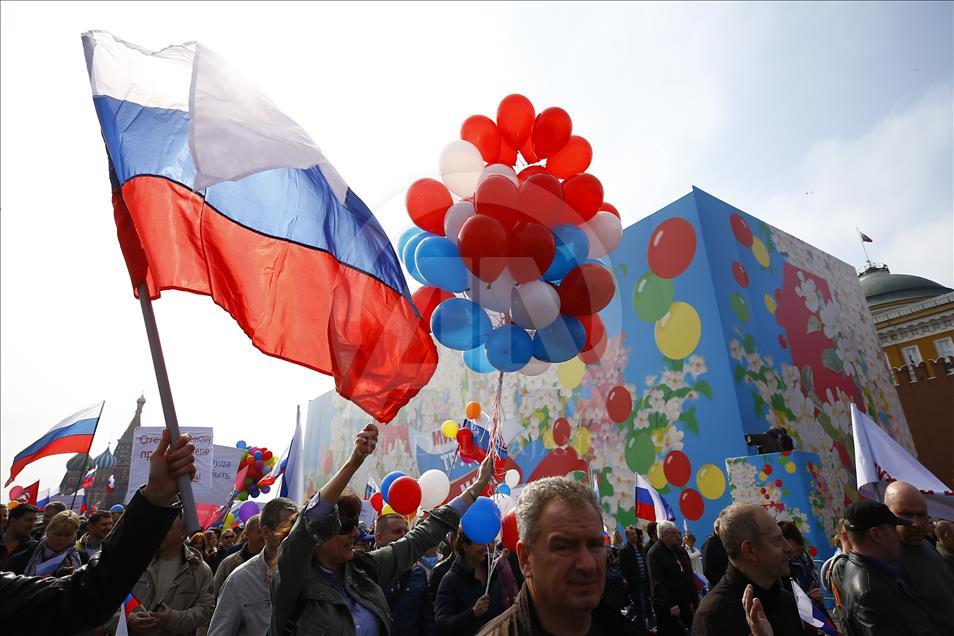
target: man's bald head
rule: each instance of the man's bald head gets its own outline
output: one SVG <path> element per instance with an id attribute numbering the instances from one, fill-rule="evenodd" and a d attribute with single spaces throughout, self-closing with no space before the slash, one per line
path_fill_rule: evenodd
<path id="1" fill-rule="evenodd" d="M 884 502 L 895 515 L 913 522 L 912 526 L 897 526 L 902 542 L 908 545 L 918 545 L 926 538 L 930 529 L 926 502 L 923 495 L 916 487 L 909 483 L 900 481 L 894 481 L 888 486 L 885 492 Z"/>

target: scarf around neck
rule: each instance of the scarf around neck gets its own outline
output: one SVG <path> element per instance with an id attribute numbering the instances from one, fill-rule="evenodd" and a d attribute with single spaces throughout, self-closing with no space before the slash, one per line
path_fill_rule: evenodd
<path id="1" fill-rule="evenodd" d="M 48 548 L 45 536 L 39 542 L 24 570 L 24 574 L 28 576 L 52 576 L 63 567 L 79 568 L 83 563 L 74 543 L 62 551 L 57 553 Z"/>

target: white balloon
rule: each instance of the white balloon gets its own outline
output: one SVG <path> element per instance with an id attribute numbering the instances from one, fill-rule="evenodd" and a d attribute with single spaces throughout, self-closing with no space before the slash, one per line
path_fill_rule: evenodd
<path id="1" fill-rule="evenodd" d="M 560 314 L 560 299 L 556 290 L 547 283 L 540 281 L 531 281 L 515 288 L 512 298 L 511 317 L 516 324 L 528 329 L 542 329 L 553 323 Z"/>
<path id="2" fill-rule="evenodd" d="M 529 377 L 537 376 L 545 372 L 549 368 L 550 363 L 531 357 L 530 361 L 518 372 Z"/>
<path id="3" fill-rule="evenodd" d="M 512 496 L 505 494 L 496 493 L 492 496 L 492 500 L 496 503 L 501 514 L 501 516 L 505 516 L 509 511 L 515 508 L 516 504 Z"/>
<path id="4" fill-rule="evenodd" d="M 588 258 L 593 259 L 605 256 L 611 252 L 619 245 L 622 235 L 622 224 L 620 219 L 610 212 L 606 211 L 600 211 L 587 222 L 581 226 L 589 241 L 589 249 Z"/>
<path id="5" fill-rule="evenodd" d="M 450 488 L 450 482 L 448 476 L 444 473 L 435 469 L 431 469 L 422 474 L 418 480 L 422 492 L 421 509 L 429 509 L 442 504 L 449 494 Z"/>
<path id="6" fill-rule="evenodd" d="M 462 198 L 467 198 L 474 194 L 480 175 L 484 167 L 484 163 L 479 150 L 472 143 L 462 140 L 456 140 L 447 145 L 441 153 L 439 161 L 439 172 L 444 183 L 450 191 Z"/>
<path id="7" fill-rule="evenodd" d="M 444 223 L 445 236 L 456 245 L 458 244 L 460 230 L 465 222 L 477 213 L 472 202 L 468 201 L 458 201 L 449 208 L 446 213 Z"/>
<path id="8" fill-rule="evenodd" d="M 514 170 L 510 167 L 504 164 L 492 164 L 483 169 L 478 181 L 478 185 L 489 176 L 498 175 L 504 176 L 511 180 L 515 186 L 519 186 L 519 180 Z"/>
<path id="9" fill-rule="evenodd" d="M 506 267 L 498 278 L 490 284 L 470 273 L 470 288 L 468 294 L 472 300 L 488 310 L 503 313 L 510 312 L 515 282 Z"/>
<path id="10" fill-rule="evenodd" d="M 519 472 L 515 469 L 509 469 L 505 474 L 504 480 L 507 485 L 512 489 L 518 485 L 520 480 L 520 476 Z"/>

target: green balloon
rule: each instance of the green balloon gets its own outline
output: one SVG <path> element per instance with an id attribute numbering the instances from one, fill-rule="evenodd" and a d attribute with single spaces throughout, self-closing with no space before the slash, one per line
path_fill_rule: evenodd
<path id="1" fill-rule="evenodd" d="M 642 430 L 637 432 L 629 434 L 626 439 L 624 456 L 629 468 L 636 473 L 646 475 L 655 461 L 656 450 L 650 434 L 647 430 Z"/>
<path id="2" fill-rule="evenodd" d="M 731 294 L 730 301 L 733 312 L 738 320 L 743 323 L 748 322 L 750 316 L 749 309 L 745 300 L 739 293 L 735 292 Z"/>
<path id="3" fill-rule="evenodd" d="M 655 322 L 663 317 L 669 310 L 674 300 L 674 287 L 671 279 L 663 279 L 648 271 L 636 283 L 633 294 L 633 307 L 638 317 L 645 322 Z"/>

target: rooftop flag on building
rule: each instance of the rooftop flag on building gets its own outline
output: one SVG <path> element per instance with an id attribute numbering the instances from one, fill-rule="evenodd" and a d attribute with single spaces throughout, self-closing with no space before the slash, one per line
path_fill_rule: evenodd
<path id="1" fill-rule="evenodd" d="M 675 521 L 675 516 L 673 511 L 669 505 L 642 475 L 636 474 L 636 514 L 637 518 L 653 522 L 665 520 Z"/>
<path id="2" fill-rule="evenodd" d="M 66 418 L 54 426 L 45 434 L 15 456 L 9 477 L 5 485 L 9 485 L 23 469 L 27 465 L 40 458 L 56 454 L 67 453 L 87 453 L 90 447 L 104 402 L 99 402 L 91 406 L 75 413 Z"/>
<path id="3" fill-rule="evenodd" d="M 199 43 L 188 43 L 150 52 L 103 32 L 89 32 L 82 35 L 95 106 L 108 154 L 118 235 L 134 289 L 145 282 L 153 299 L 163 290 L 178 289 L 208 295 L 235 319 L 260 351 L 334 376 L 337 391 L 380 421 L 387 422 L 427 383 L 436 368 L 437 354 L 426 325 L 413 306 L 398 259 L 384 231 L 366 205 L 352 191 L 304 130 L 229 68 L 223 59 Z"/>

